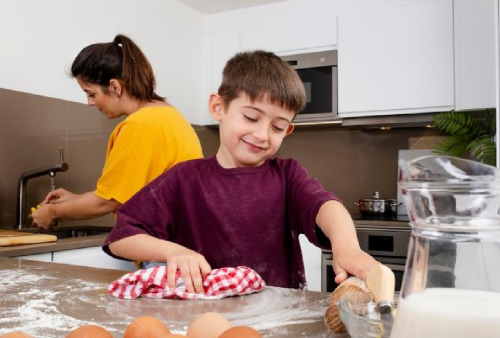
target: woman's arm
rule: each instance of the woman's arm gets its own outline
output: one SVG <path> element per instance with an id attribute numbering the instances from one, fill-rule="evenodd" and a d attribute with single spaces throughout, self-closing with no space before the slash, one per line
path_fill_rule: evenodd
<path id="1" fill-rule="evenodd" d="M 340 283 L 346 279 L 349 274 L 357 276 L 364 280 L 369 270 L 374 266 L 380 263 L 363 251 L 360 248 L 352 218 L 346 209 L 340 202 L 334 201 L 328 201 L 322 205 L 317 215 L 316 222 L 323 232 L 330 240 L 332 246 L 333 258 L 333 268 L 336 275 L 335 282 Z"/>
<path id="2" fill-rule="evenodd" d="M 87 219 L 102 216 L 117 210 L 121 204 L 114 200 L 106 200 L 94 194 L 94 192 L 88 192 L 80 195 L 74 195 L 74 198 L 63 202 L 59 202 L 55 204 L 43 204 L 35 211 L 31 214 L 33 221 L 36 225 L 45 229 L 49 228 L 54 221 L 58 219 Z"/>
<path id="3" fill-rule="evenodd" d="M 121 239 L 111 243 L 108 246 L 110 251 L 116 256 L 132 260 L 141 261 L 168 262 L 168 272 L 167 283 L 170 288 L 174 289 L 176 271 L 179 269 L 186 286 L 188 292 L 204 293 L 202 281 L 211 271 L 211 267 L 202 255 L 192 250 L 172 242 L 163 240 L 144 234 L 140 234 Z"/>

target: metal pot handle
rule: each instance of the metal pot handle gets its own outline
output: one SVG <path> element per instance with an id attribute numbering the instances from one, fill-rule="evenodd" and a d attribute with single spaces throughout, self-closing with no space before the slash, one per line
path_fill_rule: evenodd
<path id="1" fill-rule="evenodd" d="M 395 203 L 390 205 L 391 206 L 398 206 L 403 204 L 400 202 L 399 203 Z"/>
<path id="2" fill-rule="evenodd" d="M 359 202 L 354 202 L 352 203 L 359 206 Z"/>

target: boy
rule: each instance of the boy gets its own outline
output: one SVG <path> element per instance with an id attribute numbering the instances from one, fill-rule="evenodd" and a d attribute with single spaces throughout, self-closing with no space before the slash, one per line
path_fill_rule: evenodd
<path id="1" fill-rule="evenodd" d="M 334 256 L 334 268 L 338 284 L 350 273 L 365 279 L 368 270 L 378 263 L 359 248 L 352 219 L 345 208 L 332 193 L 325 191 L 317 180 L 309 178 L 306 171 L 293 159 L 270 159 L 278 150 L 284 138 L 293 131 L 293 118 L 305 105 L 305 94 L 303 84 L 295 71 L 274 54 L 262 51 L 239 53 L 228 61 L 223 73 L 223 80 L 217 94 L 212 94 L 209 101 L 210 112 L 220 124 L 220 148 L 214 157 L 180 163 L 144 188 L 118 210 L 116 225 L 105 242 L 103 249 L 112 256 L 133 260 L 163 262 L 168 262 L 168 284 L 172 289 L 175 284 L 175 272 L 179 270 L 189 292 L 203 293 L 202 279 L 214 268 L 246 266 L 257 271 L 268 285 L 295 288 L 306 288 L 303 263 L 298 236 L 302 233 L 315 245 L 320 245 L 318 235 L 324 234 L 330 241 Z M 326 241 L 321 246 L 329 248 L 330 243 Z"/>

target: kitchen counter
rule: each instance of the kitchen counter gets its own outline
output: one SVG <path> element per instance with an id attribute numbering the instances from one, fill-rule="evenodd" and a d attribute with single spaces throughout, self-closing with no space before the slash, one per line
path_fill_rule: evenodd
<path id="1" fill-rule="evenodd" d="M 0 257 L 14 257 L 39 254 L 76 249 L 99 246 L 103 244 L 107 234 L 101 234 L 99 235 L 95 235 L 82 237 L 64 238 L 60 239 L 56 242 L 10 246 L 0 247 Z M 404 230 L 410 231 L 410 227 L 407 221 L 366 220 L 365 220 L 358 219 L 353 221 L 356 227 L 387 226 Z M 91 230 L 110 231 L 112 227 L 110 226 L 59 226 L 57 230 L 74 229 L 83 229 Z M 11 228 L 0 228 L 6 230 L 14 230 Z M 29 229 L 28 230 L 34 231 L 37 229 Z"/>
<path id="2" fill-rule="evenodd" d="M 0 258 L 0 319 L 0 335 L 13 330 L 22 330 L 37 337 L 52 338 L 65 337 L 70 330 L 83 325 L 96 324 L 108 329 L 116 338 L 122 337 L 126 326 L 134 319 L 143 315 L 154 315 L 167 324 L 172 333 L 185 334 L 188 326 L 197 316 L 205 312 L 220 312 L 234 325 L 249 325 L 261 332 L 264 337 L 336 337 L 333 333 L 326 328 L 323 319 L 330 295 L 326 293 L 270 287 L 257 294 L 208 301 L 204 300 L 139 299 L 133 300 L 120 300 L 108 294 L 107 288 L 110 283 L 123 275 L 126 271 L 93 268 L 54 263 L 36 262 L 27 260 L 4 258 Z"/>
<path id="3" fill-rule="evenodd" d="M 91 247 L 102 246 L 107 235 L 107 232 L 111 231 L 111 227 L 107 226 L 58 226 L 55 230 L 56 232 L 89 230 L 103 232 L 102 234 L 97 234 L 89 236 L 64 238 L 60 238 L 55 242 L 32 244 L 17 245 L 11 246 L 0 247 L 0 257 L 11 257 L 33 255 L 68 250 Z M 32 232 L 36 233 L 39 230 L 36 228 L 22 229 L 23 232 Z M 0 229 L 19 231 L 11 228 L 2 228 Z M 51 234 L 49 231 L 47 234 Z"/>

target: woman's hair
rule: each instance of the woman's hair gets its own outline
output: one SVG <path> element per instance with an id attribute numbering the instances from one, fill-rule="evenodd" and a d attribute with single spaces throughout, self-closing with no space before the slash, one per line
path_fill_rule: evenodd
<path id="1" fill-rule="evenodd" d="M 251 101 L 267 99 L 272 103 L 297 114 L 304 109 L 306 101 L 306 95 L 303 83 L 295 70 L 273 53 L 260 50 L 257 51 L 238 53 L 228 61 L 223 71 L 223 78 L 222 83 L 219 88 L 218 93 L 222 98 L 225 106 L 228 106 L 230 102 L 236 98 L 242 93 L 246 94 Z"/>
<path id="2" fill-rule="evenodd" d="M 77 56 L 73 62 L 71 69 L 72 76 L 76 78 L 80 78 L 87 83 L 98 84 L 102 87 L 104 92 L 108 93 L 108 88 L 111 79 L 118 79 L 129 95 L 141 101 L 166 100 L 154 92 L 156 83 L 152 68 L 147 58 L 136 44 L 129 38 L 123 35 L 117 35 L 111 43 L 99 43 L 90 45 L 84 48 Z"/>

